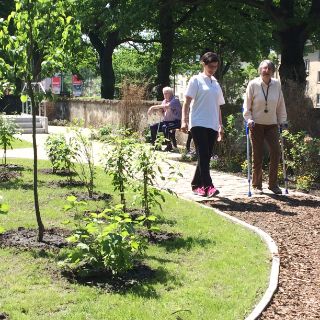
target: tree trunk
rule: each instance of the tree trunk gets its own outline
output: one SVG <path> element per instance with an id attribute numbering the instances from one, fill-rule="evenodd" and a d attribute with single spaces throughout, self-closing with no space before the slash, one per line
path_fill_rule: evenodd
<path id="1" fill-rule="evenodd" d="M 285 101 L 288 115 L 288 120 L 292 131 L 304 130 L 308 129 L 308 115 L 310 108 L 305 94 L 306 82 L 306 74 L 303 56 L 304 47 L 307 39 L 306 39 L 303 27 L 291 27 L 293 28 L 288 28 L 284 31 L 280 31 L 276 34 L 279 38 L 280 42 L 281 62 L 279 70 L 280 77 Z"/>
<path id="2" fill-rule="evenodd" d="M 38 176 L 37 155 L 36 132 L 36 116 L 37 108 L 36 104 L 33 90 L 32 85 L 30 80 L 27 81 L 28 89 L 28 94 L 31 100 L 32 110 L 32 131 L 33 151 L 34 159 L 33 164 L 34 168 L 33 169 L 33 181 L 34 203 L 37 223 L 38 225 L 38 242 L 43 242 L 44 226 L 42 222 L 39 206 L 38 193 Z"/>
<path id="3" fill-rule="evenodd" d="M 115 76 L 112 63 L 112 57 L 114 49 L 115 48 L 111 48 L 105 47 L 102 53 L 100 55 L 99 53 L 100 58 L 100 62 L 101 84 L 101 98 L 108 99 L 113 99 L 114 97 L 115 85 Z"/>
<path id="4" fill-rule="evenodd" d="M 157 94 L 157 100 L 163 100 L 163 95 L 162 91 L 163 87 L 170 85 L 170 79 L 172 59 L 173 55 L 175 26 L 172 14 L 171 1 L 163 0 L 165 1 L 160 1 L 159 22 L 160 39 L 162 47 L 161 51 L 161 55 L 157 65 L 157 78 L 156 82 Z"/>
<path id="5" fill-rule="evenodd" d="M 91 42 L 93 46 L 97 51 L 99 55 L 100 64 L 101 82 L 101 98 L 108 99 L 114 99 L 115 83 L 115 76 L 112 63 L 112 58 L 114 50 L 119 44 L 118 38 L 119 34 L 119 31 L 109 32 L 104 45 L 96 33 L 90 32 L 88 34 Z"/>

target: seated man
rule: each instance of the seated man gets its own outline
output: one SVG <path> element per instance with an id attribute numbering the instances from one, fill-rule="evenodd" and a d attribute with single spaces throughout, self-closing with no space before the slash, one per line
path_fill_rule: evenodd
<path id="1" fill-rule="evenodd" d="M 169 87 L 164 87 L 163 90 L 164 99 L 161 105 L 157 105 L 151 106 L 148 110 L 148 115 L 150 115 L 153 111 L 158 110 L 162 111 L 163 117 L 163 121 L 154 124 L 150 126 L 151 136 L 151 143 L 154 144 L 157 137 L 157 132 L 162 132 L 167 140 L 167 144 L 166 151 L 169 151 L 173 149 L 170 139 L 170 130 L 180 128 L 181 124 L 181 114 L 182 108 L 179 99 L 173 96 L 173 89 Z"/>

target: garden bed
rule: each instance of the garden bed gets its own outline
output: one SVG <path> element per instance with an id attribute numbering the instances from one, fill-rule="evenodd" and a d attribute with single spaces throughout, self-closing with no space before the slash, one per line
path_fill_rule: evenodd
<path id="1" fill-rule="evenodd" d="M 259 319 L 274 319 L 289 320 L 306 319 L 311 320 L 320 319 L 320 225 L 320 199 L 309 195 L 290 196 L 271 196 L 252 198 L 207 202 L 207 205 L 218 209 L 260 228 L 271 235 L 279 247 L 280 265 L 279 288 L 270 305 L 263 313 Z"/>

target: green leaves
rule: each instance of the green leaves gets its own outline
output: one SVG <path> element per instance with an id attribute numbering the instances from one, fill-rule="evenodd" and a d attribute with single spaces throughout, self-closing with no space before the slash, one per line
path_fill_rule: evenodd
<path id="1" fill-rule="evenodd" d="M 134 226 L 139 224 L 141 225 L 143 221 L 138 222 L 131 219 L 128 214 L 124 213 L 119 205 L 118 206 L 106 209 L 100 214 L 79 215 L 83 218 L 74 232 L 68 239 L 69 242 L 76 244 L 76 246 L 71 248 L 65 260 L 60 265 L 77 269 L 85 272 L 89 270 L 92 272 L 98 272 L 108 270 L 115 274 L 118 274 L 126 271 L 132 267 L 135 258 L 143 253 L 145 246 L 144 242 L 136 233 Z M 69 197 L 69 201 L 73 203 L 79 203 L 73 198 Z"/>

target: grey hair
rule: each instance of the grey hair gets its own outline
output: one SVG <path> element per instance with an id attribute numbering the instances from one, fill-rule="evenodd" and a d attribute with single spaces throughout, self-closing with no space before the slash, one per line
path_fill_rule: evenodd
<path id="1" fill-rule="evenodd" d="M 172 88 L 167 86 L 168 87 L 165 87 L 162 89 L 163 93 L 168 92 L 170 92 L 173 96 L 173 89 Z"/>
<path id="2" fill-rule="evenodd" d="M 266 63 L 271 70 L 273 74 L 275 71 L 275 67 L 274 63 L 270 60 L 263 60 L 260 64 L 258 68 L 259 75 L 260 73 L 261 75 L 261 70 L 263 65 Z"/>

